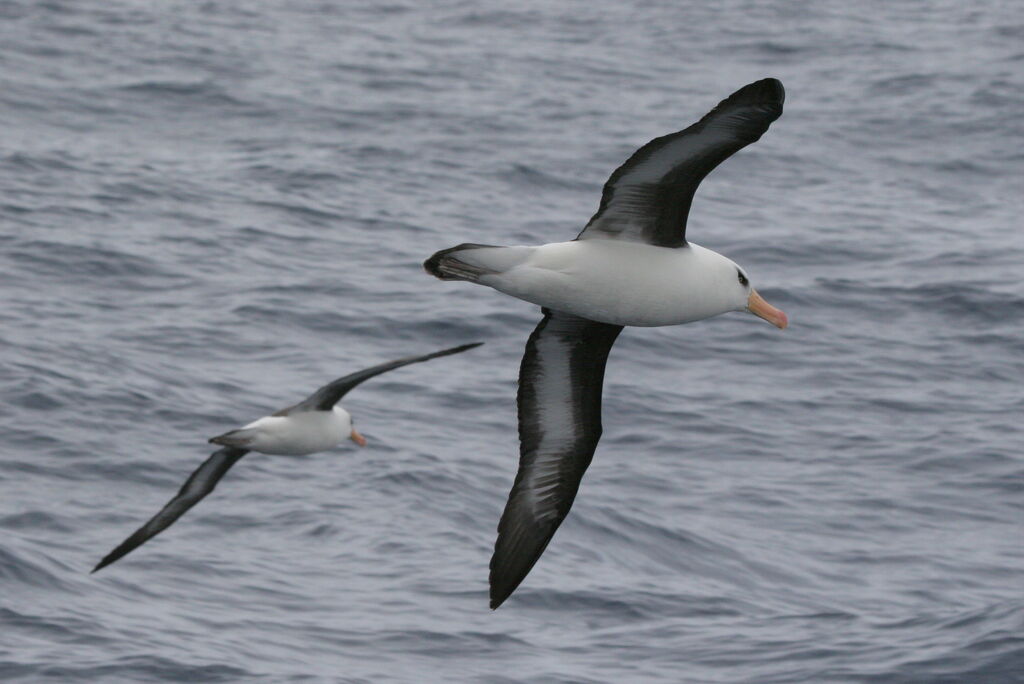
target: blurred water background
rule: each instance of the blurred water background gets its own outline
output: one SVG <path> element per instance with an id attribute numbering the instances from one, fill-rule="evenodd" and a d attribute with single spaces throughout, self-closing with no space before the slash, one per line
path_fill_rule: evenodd
<path id="1" fill-rule="evenodd" d="M 2 0 L 0 14 L 0 680 L 24 682 L 583 682 L 997 684 L 1024 681 L 1024 470 L 1022 162 L 1024 152 L 1024 12 L 1013 2 L 616 2 L 413 2 Z M 626 330 L 611 354 L 605 390 L 605 434 L 571 515 L 526 583 L 497 613 L 486 609 L 487 560 L 518 459 L 514 384 L 524 342 L 540 316 L 535 307 L 478 287 L 429 279 L 419 265 L 432 251 L 464 241 L 533 244 L 571 239 L 596 209 L 603 181 L 641 143 L 689 125 L 737 87 L 769 75 L 786 83 L 786 112 L 764 137 L 707 178 L 693 204 L 688 237 L 742 263 L 763 295 L 791 316 L 786 332 L 739 313 L 683 327 Z M 488 344 L 467 354 L 400 370 L 361 386 L 344 401 L 371 444 L 302 458 L 246 456 L 213 494 L 162 535 L 97 576 L 87 574 L 96 561 L 163 505 L 210 450 L 205 439 L 300 398 L 327 380 L 381 361 L 477 339 Z"/>

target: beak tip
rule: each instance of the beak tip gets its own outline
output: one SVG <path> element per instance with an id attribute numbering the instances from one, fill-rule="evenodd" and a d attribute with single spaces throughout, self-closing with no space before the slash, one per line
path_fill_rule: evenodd
<path id="1" fill-rule="evenodd" d="M 788 318 L 784 312 L 770 305 L 755 291 L 751 291 L 747 304 L 747 311 L 767 321 L 780 329 L 784 329 L 789 325 Z"/>

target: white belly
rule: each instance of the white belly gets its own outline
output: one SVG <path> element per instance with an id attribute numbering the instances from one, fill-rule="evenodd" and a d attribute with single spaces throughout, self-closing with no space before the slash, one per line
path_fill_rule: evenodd
<path id="1" fill-rule="evenodd" d="M 519 264 L 501 273 L 482 277 L 480 282 L 505 293 L 545 307 L 612 324 L 638 326 L 663 326 L 690 322 L 743 308 L 746 301 L 736 301 L 736 265 L 721 255 L 692 243 L 684 248 L 666 248 L 625 241 L 597 240 L 581 240 L 538 246 Z"/>
<path id="2" fill-rule="evenodd" d="M 333 411 L 322 411 L 298 413 L 287 416 L 269 416 L 261 418 L 245 428 L 256 428 L 253 443 L 247 447 L 252 450 L 275 455 L 305 455 L 332 448 L 348 436 L 351 430 L 351 422 L 348 413 L 336 406 Z"/>

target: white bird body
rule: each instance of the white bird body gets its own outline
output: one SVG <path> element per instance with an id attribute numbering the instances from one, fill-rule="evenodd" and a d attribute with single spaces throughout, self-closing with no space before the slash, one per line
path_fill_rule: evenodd
<path id="1" fill-rule="evenodd" d="M 485 247 L 459 252 L 459 260 L 486 271 L 477 281 L 504 293 L 550 309 L 567 312 L 595 321 L 626 326 L 661 326 L 687 323 L 747 308 L 750 290 L 739 283 L 736 275 L 742 271 L 732 260 L 692 242 L 681 248 L 670 248 L 620 240 L 591 239 L 547 244 L 535 247 Z"/>
<path id="2" fill-rule="evenodd" d="M 335 405 L 330 411 L 304 411 L 283 415 L 265 416 L 229 434 L 232 439 L 220 442 L 271 455 L 307 455 L 335 447 L 353 433 L 351 415 L 339 405 Z"/>

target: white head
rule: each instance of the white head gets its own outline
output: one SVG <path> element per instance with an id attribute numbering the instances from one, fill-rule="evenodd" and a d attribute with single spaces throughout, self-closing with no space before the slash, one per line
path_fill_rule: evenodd
<path id="1" fill-rule="evenodd" d="M 764 319 L 781 329 L 787 327 L 788 319 L 785 313 L 767 303 L 752 286 L 745 271 L 730 259 L 710 250 L 703 249 L 700 255 L 703 273 L 701 275 L 706 285 L 712 292 L 708 296 L 721 306 L 723 311 L 733 310 L 746 311 Z"/>
<path id="2" fill-rule="evenodd" d="M 341 432 L 349 432 L 349 438 L 359 446 L 362 447 L 366 446 L 367 441 L 355 428 L 350 414 L 339 404 L 335 404 L 332 410 L 337 420 L 341 427 Z"/>
<path id="3" fill-rule="evenodd" d="M 736 310 L 744 310 L 761 318 L 781 329 L 787 328 L 788 318 L 783 311 L 768 304 L 751 285 L 747 276 L 741 268 L 736 265 L 736 280 L 742 291 L 740 295 L 742 302 Z"/>

